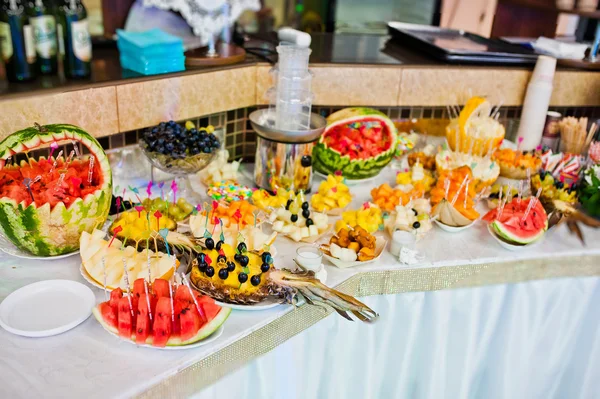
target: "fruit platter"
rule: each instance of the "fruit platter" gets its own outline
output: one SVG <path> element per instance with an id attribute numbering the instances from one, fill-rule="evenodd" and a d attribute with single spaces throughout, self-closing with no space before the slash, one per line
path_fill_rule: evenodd
<path id="1" fill-rule="evenodd" d="M 213 299 L 190 288 L 185 284 L 177 284 L 173 285 L 169 279 L 157 279 L 149 285 L 143 277 L 134 281 L 132 290 L 124 292 L 120 287 L 111 291 L 109 300 L 98 304 L 92 311 L 93 315 L 104 329 L 126 341 L 134 343 L 138 345 L 159 348 L 174 348 L 188 346 L 195 346 L 199 343 L 206 344 L 210 342 L 207 338 L 216 333 L 231 314 L 231 309 L 218 306 Z"/>
<path id="2" fill-rule="evenodd" d="M 373 262 L 379 258 L 385 249 L 387 242 L 382 236 L 374 236 L 360 226 L 353 228 L 343 228 L 338 231 L 330 239 L 328 244 L 322 244 L 320 247 L 324 254 L 325 258 L 338 268 L 345 268 L 358 266 Z"/>

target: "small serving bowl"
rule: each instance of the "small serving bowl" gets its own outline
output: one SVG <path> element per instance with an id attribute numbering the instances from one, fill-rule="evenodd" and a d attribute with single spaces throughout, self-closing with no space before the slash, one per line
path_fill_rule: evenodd
<path id="1" fill-rule="evenodd" d="M 527 244 L 518 244 L 510 243 L 506 241 L 497 235 L 493 230 L 489 224 L 488 224 L 487 228 L 490 233 L 495 240 L 499 243 L 499 245 L 508 250 L 513 251 L 521 251 L 529 248 L 538 244 L 543 241 L 545 234 L 537 240 L 531 243 Z"/>
<path id="2" fill-rule="evenodd" d="M 459 227 L 451 226 L 445 224 L 441 222 L 434 218 L 434 222 L 443 230 L 448 232 L 455 233 L 460 232 L 467 229 L 471 227 L 475 224 L 477 220 L 472 221 L 470 224 L 463 226 Z"/>

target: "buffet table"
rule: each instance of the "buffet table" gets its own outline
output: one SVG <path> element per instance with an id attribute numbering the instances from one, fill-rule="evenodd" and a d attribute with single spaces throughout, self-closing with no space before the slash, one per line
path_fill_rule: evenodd
<path id="1" fill-rule="evenodd" d="M 201 397 L 404 397 L 517 397 L 591 397 L 600 366 L 599 310 L 596 305 L 600 299 L 600 232 L 583 227 L 588 246 L 584 246 L 562 226 L 549 232 L 541 243 L 520 252 L 510 252 L 497 245 L 481 222 L 457 235 L 435 229 L 416 245 L 424 260 L 411 268 L 398 263 L 387 250 L 377 262 L 344 271 L 327 265 L 327 285 L 364 299 L 381 317 L 374 325 L 351 323 L 318 307 L 282 305 L 265 311 L 233 311 L 224 326 L 224 333 L 211 344 L 193 349 L 170 351 L 137 347 L 108 334 L 92 316 L 78 327 L 58 336 L 39 339 L 22 338 L 0 329 L 0 397 L 170 397 L 183 397 L 199 392 Z M 0 300 L 22 286 L 41 280 L 64 279 L 82 281 L 79 255 L 56 261 L 27 261 L 0 253 Z M 296 243 L 278 237 L 276 267 L 292 267 Z M 352 206 L 356 207 L 368 200 L 370 188 L 392 178 L 394 171 L 390 169 L 365 186 L 351 188 L 356 197 Z M 104 291 L 93 288 L 98 302 L 104 301 Z M 268 352 L 262 359 L 247 363 Z M 115 181 L 122 186 L 129 182 Z"/>

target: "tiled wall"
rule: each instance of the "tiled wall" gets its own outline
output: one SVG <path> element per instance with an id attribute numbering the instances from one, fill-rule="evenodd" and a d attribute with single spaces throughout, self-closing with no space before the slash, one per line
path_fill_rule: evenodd
<path id="1" fill-rule="evenodd" d="M 190 119 L 199 126 L 213 125 L 217 129 L 225 129 L 225 147 L 229 151 L 231 159 L 238 159 L 242 158 L 246 161 L 253 161 L 255 153 L 256 134 L 253 130 L 248 119 L 248 115 L 257 108 L 248 107 Z M 448 119 L 448 112 L 446 107 L 374 107 L 394 119 Z M 137 130 L 99 138 L 98 140 L 105 149 L 113 149 L 137 143 L 144 130 Z M 501 107 L 499 119 L 505 126 L 507 139 L 513 139 L 515 135 L 521 113 L 521 107 Z M 564 107 L 551 107 L 550 110 L 559 112 L 565 116 L 587 117 L 593 120 L 600 118 L 600 107 L 580 107 L 576 108 Z M 325 116 L 345 107 L 313 107 L 313 111 Z M 178 122 L 184 123 L 185 119 Z"/>

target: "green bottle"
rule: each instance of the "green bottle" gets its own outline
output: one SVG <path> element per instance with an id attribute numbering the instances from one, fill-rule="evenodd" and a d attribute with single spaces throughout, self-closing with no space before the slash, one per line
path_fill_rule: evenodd
<path id="1" fill-rule="evenodd" d="M 41 74 L 46 75 L 54 74 L 58 71 L 57 62 L 57 58 L 58 46 L 56 30 L 56 21 L 53 9 L 48 1 L 36 0 L 30 3 L 27 12 L 33 30 L 37 59 L 38 70 Z"/>
<path id="2" fill-rule="evenodd" d="M 29 24 L 29 19 L 25 11 L 24 1 L 18 0 L 0 0 L 0 54 L 5 64 L 7 79 L 12 82 L 19 82 L 33 80 L 36 76 L 36 54 L 32 27 Z"/>
<path id="3" fill-rule="evenodd" d="M 59 51 L 63 58 L 63 64 L 65 76 L 69 78 L 84 78 L 90 76 L 91 72 L 91 68 L 92 48 L 86 9 L 80 0 L 58 0 L 57 15 L 57 24 Z"/>

